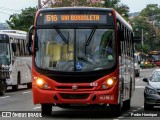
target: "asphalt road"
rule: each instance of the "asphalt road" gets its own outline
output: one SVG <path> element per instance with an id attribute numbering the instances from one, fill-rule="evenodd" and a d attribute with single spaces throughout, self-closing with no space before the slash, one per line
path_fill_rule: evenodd
<path id="1" fill-rule="evenodd" d="M 109 110 L 98 108 L 90 108 L 70 109 L 64 109 L 56 107 L 53 107 L 53 109 L 52 116 L 45 116 L 41 117 L 40 110 L 41 110 L 40 105 L 34 105 L 32 102 L 32 91 L 25 86 L 18 86 L 20 87 L 18 91 L 14 92 L 12 92 L 9 87 L 7 91 L 7 92 L 4 96 L 0 96 L 0 115 L 3 111 L 3 115 L 0 116 L 0 120 L 6 119 L 4 120 L 13 119 L 11 120 L 23 119 L 27 116 L 27 117 L 30 116 L 30 118 L 26 118 L 24 119 L 34 120 L 43 120 L 47 119 L 58 120 L 97 120 L 103 120 L 110 119 L 114 120 L 123 119 L 139 119 L 139 120 L 143 119 L 147 120 L 154 119 L 160 119 L 160 111 L 160 107 L 156 106 L 153 110 L 145 111 L 144 110 L 144 105 L 143 107 L 144 100 L 143 96 L 144 86 L 147 84 L 141 80 L 145 77 L 149 77 L 151 73 L 152 73 L 154 69 L 142 69 L 141 72 L 140 77 L 136 78 L 136 87 L 135 92 L 131 101 L 131 109 L 129 110 L 123 111 L 121 116 L 117 117 L 114 116 Z M 13 111 L 11 113 L 13 117 L 12 118 L 8 117 L 3 117 L 9 114 L 10 116 L 10 112 L 9 113 L 5 113 L 5 111 Z M 14 113 L 14 111 L 18 111 L 17 113 Z M 37 114 L 32 114 L 35 113 Z"/>

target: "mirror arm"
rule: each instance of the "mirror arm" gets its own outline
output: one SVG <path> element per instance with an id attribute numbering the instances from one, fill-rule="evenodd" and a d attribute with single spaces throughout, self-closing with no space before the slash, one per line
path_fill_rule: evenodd
<path id="1" fill-rule="evenodd" d="M 32 47 L 31 49 L 32 45 L 32 33 L 31 33 L 34 28 L 33 24 L 29 29 L 28 36 L 27 34 L 28 39 L 27 37 L 28 40 L 27 47 L 29 54 L 32 54 Z"/>

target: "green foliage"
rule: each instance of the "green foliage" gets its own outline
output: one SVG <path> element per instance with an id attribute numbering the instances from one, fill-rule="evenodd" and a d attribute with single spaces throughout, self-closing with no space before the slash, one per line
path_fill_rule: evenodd
<path id="1" fill-rule="evenodd" d="M 22 8 L 22 12 L 19 14 L 14 14 L 10 16 L 10 20 L 8 22 L 8 20 L 6 21 L 11 29 L 19 30 L 28 31 L 29 28 L 32 24 L 33 26 L 34 21 L 34 17 L 37 9 L 36 8 L 32 8 L 30 7 L 23 10 Z"/>
<path id="2" fill-rule="evenodd" d="M 71 0 L 62 0 L 62 3 L 60 4 L 52 4 L 51 7 L 70 7 L 72 4 Z"/>
<path id="3" fill-rule="evenodd" d="M 116 10 L 117 12 L 118 10 L 118 14 L 119 13 L 124 17 L 127 19 L 128 19 L 129 7 L 127 5 L 121 4 L 120 5 L 120 0 L 105 0 L 105 2 L 104 7 L 108 8 L 112 8 Z"/>
<path id="4" fill-rule="evenodd" d="M 150 4 L 145 7 L 147 8 L 145 8 L 141 11 L 139 16 L 133 18 L 131 21 L 133 27 L 134 33 L 135 31 L 135 36 L 142 36 L 143 34 L 143 38 L 144 46 L 136 44 L 136 49 L 137 51 L 141 51 L 147 53 L 148 51 L 159 50 L 160 50 L 160 41 L 159 43 L 160 37 L 160 24 L 159 26 L 160 20 L 160 6 L 159 8 L 157 4 Z M 143 33 L 142 31 L 143 29 Z M 146 45 L 148 46 L 145 46 Z"/>
<path id="5" fill-rule="evenodd" d="M 100 3 L 102 2 L 97 2 L 93 3 L 89 1 L 91 0 L 74 0 L 76 1 L 72 3 L 72 0 L 62 0 L 62 3 L 52 4 L 48 6 L 55 7 L 65 7 L 78 6 L 82 6 L 95 7 L 99 7 L 112 8 L 114 9 L 119 13 L 125 18 L 128 20 L 128 16 L 129 10 L 128 6 L 124 5 L 125 4 L 120 4 L 120 0 L 104 0 L 104 4 Z"/>

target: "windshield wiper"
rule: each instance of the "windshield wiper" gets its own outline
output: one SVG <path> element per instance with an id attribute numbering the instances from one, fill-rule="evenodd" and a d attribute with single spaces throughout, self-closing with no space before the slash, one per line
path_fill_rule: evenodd
<path id="1" fill-rule="evenodd" d="M 69 41 L 67 40 L 59 29 L 60 28 L 55 27 L 55 29 L 56 31 L 65 43 L 68 44 Z"/>
<path id="2" fill-rule="evenodd" d="M 96 30 L 96 27 L 94 27 L 91 32 L 86 42 L 85 47 L 85 56 L 86 54 L 86 47 L 89 46 L 90 43 L 94 34 Z"/>

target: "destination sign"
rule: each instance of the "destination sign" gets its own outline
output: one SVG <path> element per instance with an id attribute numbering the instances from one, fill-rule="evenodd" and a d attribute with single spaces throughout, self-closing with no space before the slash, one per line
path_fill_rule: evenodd
<path id="1" fill-rule="evenodd" d="M 100 15 L 46 15 L 45 18 L 47 22 L 64 21 L 99 21 L 100 19 Z"/>
<path id="2" fill-rule="evenodd" d="M 44 23 L 107 23 L 107 18 L 106 20 L 107 16 L 105 15 L 98 15 L 94 14 L 82 15 L 78 14 L 80 15 L 73 15 L 75 14 L 67 15 L 58 15 L 50 14 L 46 14 L 44 18 Z"/>
<path id="3" fill-rule="evenodd" d="M 38 16 L 39 21 L 38 19 L 38 24 L 44 25 L 45 24 L 49 24 L 64 23 L 85 23 L 83 24 L 88 23 L 93 24 L 97 23 L 102 24 L 107 24 L 107 16 L 108 18 L 107 14 L 93 14 L 95 13 L 89 14 L 64 14 L 48 13 L 40 13 L 39 18 Z"/>
<path id="4" fill-rule="evenodd" d="M 9 41 L 9 37 L 8 36 L 4 34 L 0 34 L 0 43 L 3 42 L 8 42 Z"/>

